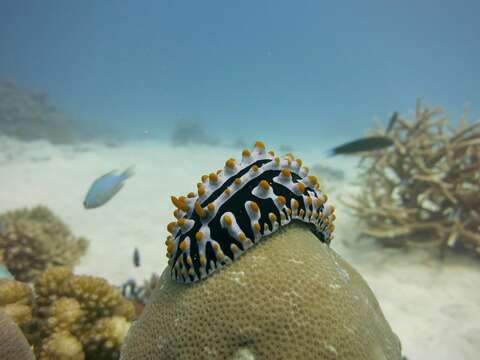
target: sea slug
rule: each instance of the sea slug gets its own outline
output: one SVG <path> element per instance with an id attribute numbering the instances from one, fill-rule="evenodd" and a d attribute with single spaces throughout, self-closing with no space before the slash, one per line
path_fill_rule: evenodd
<path id="1" fill-rule="evenodd" d="M 177 220 L 168 224 L 167 228 L 170 233 L 166 242 L 171 275 L 177 282 L 186 283 L 196 282 L 209 276 L 216 270 L 232 262 L 248 249 L 270 234 L 294 220 L 309 224 L 312 231 L 320 241 L 329 244 L 333 236 L 335 214 L 333 206 L 325 206 L 327 195 L 322 192 L 315 176 L 309 176 L 307 167 L 302 166 L 302 161 L 289 154 L 282 157 L 276 157 L 273 151 L 266 151 L 263 142 L 256 141 L 253 151 L 243 150 L 241 162 L 228 158 L 223 169 L 202 176 L 197 193 L 190 192 L 187 196 L 172 197 L 172 202 L 177 208 L 174 213 Z"/>

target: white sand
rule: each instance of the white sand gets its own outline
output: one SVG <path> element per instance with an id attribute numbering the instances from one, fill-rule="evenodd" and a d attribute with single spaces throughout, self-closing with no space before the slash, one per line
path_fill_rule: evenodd
<path id="1" fill-rule="evenodd" d="M 56 147 L 44 142 L 25 144 L 0 137 L 0 212 L 26 206 L 47 205 L 67 223 L 75 234 L 90 238 L 90 250 L 76 269 L 76 273 L 102 276 L 117 285 L 132 277 L 139 281 L 149 277 L 152 272 L 161 272 L 166 265 L 165 251 L 166 225 L 173 220 L 170 195 L 180 195 L 194 190 L 200 175 L 222 167 L 228 157 L 240 157 L 237 149 L 205 147 L 173 148 L 163 144 L 141 143 L 112 148 L 91 144 L 83 145 L 88 151 L 75 151 L 74 146 Z M 332 247 L 355 266 L 373 289 L 389 322 L 402 341 L 404 353 L 410 360 L 423 359 L 480 359 L 480 262 L 464 256 L 448 256 L 444 262 L 422 252 L 383 249 L 368 241 L 352 243 L 358 233 L 356 221 L 334 198 L 349 190 L 351 186 L 327 183 L 326 187 L 335 188 L 329 195 L 331 203 L 337 206 L 336 234 Z M 82 200 L 93 179 L 112 169 L 123 169 L 132 164 L 136 164 L 136 174 L 115 198 L 103 207 L 88 211 L 82 208 Z M 134 247 L 138 247 L 141 254 L 142 267 L 138 269 L 133 267 L 132 256 Z M 307 164 L 312 165 L 322 156 L 313 153 L 305 154 L 296 152 Z M 328 159 L 327 164 L 337 163 L 353 177 L 350 161 Z"/>

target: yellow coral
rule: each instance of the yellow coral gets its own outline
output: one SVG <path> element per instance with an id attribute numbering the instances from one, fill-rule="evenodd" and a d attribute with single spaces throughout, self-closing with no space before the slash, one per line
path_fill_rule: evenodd
<path id="1" fill-rule="evenodd" d="M 71 233 L 68 227 L 46 207 L 38 206 L 31 209 L 21 209 L 4 213 L 0 217 L 2 228 L 0 232 L 0 249 L 3 253 L 5 264 L 18 281 L 31 281 L 50 265 L 73 266 L 86 251 L 89 243 L 83 238 L 75 238 Z"/>
<path id="2" fill-rule="evenodd" d="M 87 357 L 100 360 L 105 359 L 118 359 L 120 352 L 120 348 L 130 327 L 130 322 L 120 315 L 99 319 L 90 330 L 82 336 L 82 341 L 84 344 Z"/>
<path id="3" fill-rule="evenodd" d="M 32 290 L 27 284 L 16 281 L 12 279 L 0 279 L 0 310 L 2 310 L 23 329 L 29 326 L 32 320 L 32 313 L 33 295 Z"/>
<path id="4" fill-rule="evenodd" d="M 248 251 L 242 257 L 205 280 L 191 285 L 179 284 L 170 279 L 169 268 L 164 271 L 150 301 L 139 319 L 134 323 L 126 337 L 121 356 L 121 360 L 152 359 L 209 359 L 293 359 L 400 360 L 400 342 L 389 326 L 374 295 L 362 277 L 344 260 L 325 244 L 320 242 L 304 224 L 292 224 L 283 228 Z"/>
<path id="5" fill-rule="evenodd" d="M 7 279 L 0 279 L 0 307 L 5 305 L 14 303 L 25 304 L 30 304 L 33 300 L 33 296 L 32 289 L 26 284 L 18 281 Z"/>
<path id="6" fill-rule="evenodd" d="M 44 340 L 41 349 L 41 351 L 38 357 L 38 360 L 85 360 L 85 355 L 82 348 L 82 345 L 76 337 L 69 333 L 64 331 L 65 332 L 56 333 L 49 337 Z"/>
<path id="7" fill-rule="evenodd" d="M 73 298 L 62 297 L 52 302 L 50 307 L 39 309 L 39 315 L 45 319 L 42 323 L 42 331 L 46 334 L 54 333 L 55 332 L 68 331 L 74 334 L 80 333 L 83 325 L 84 327 L 83 320 L 85 310 L 83 310 L 80 303 Z"/>
<path id="8" fill-rule="evenodd" d="M 135 315 L 133 304 L 122 297 L 119 290 L 111 285 L 104 279 L 96 277 L 82 275 L 78 276 L 73 274 L 69 269 L 62 267 L 52 267 L 40 275 L 35 282 L 35 289 L 37 296 L 36 314 L 40 333 L 38 339 L 36 346 L 38 356 L 49 356 L 53 359 L 61 359 L 61 357 L 53 357 L 52 353 L 55 349 L 55 346 L 74 341 L 79 344 L 86 359 L 117 359 L 121 343 Z"/>

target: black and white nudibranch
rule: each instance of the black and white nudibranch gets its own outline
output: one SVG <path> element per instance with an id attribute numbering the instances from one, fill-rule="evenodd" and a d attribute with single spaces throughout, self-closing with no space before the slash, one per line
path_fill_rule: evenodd
<path id="1" fill-rule="evenodd" d="M 264 144 L 256 141 L 253 151 L 244 150 L 239 164 L 235 159 L 226 160 L 224 169 L 201 177 L 201 182 L 197 184 L 198 192 L 178 197 L 172 196 L 172 202 L 177 208 L 174 213 L 177 220 L 168 224 L 167 228 L 170 233 L 166 242 L 170 269 L 172 278 L 181 283 L 190 283 L 206 278 L 216 270 L 236 260 L 240 255 L 259 242 L 264 237 L 295 220 L 309 224 L 313 232 L 322 242 L 329 244 L 333 236 L 335 214 L 333 206 L 326 206 L 327 195 L 322 192 L 316 177 L 308 175 L 308 168 L 302 166 L 302 161 L 289 154 L 281 158 L 276 156 L 272 151 L 266 152 Z"/>

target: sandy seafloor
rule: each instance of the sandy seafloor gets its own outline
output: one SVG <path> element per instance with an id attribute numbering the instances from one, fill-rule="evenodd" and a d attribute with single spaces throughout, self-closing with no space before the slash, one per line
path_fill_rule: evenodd
<path id="1" fill-rule="evenodd" d="M 225 147 L 194 146 L 173 148 L 166 144 L 150 142 L 130 143 L 115 148 L 97 144 L 88 144 L 73 146 L 54 146 L 42 141 L 24 144 L 1 137 L 0 142 L 0 212 L 22 207 L 43 204 L 48 206 L 70 226 L 75 235 L 87 237 L 90 241 L 89 251 L 74 271 L 79 274 L 87 274 L 105 277 L 112 283 L 119 284 L 132 277 L 141 282 L 153 272 L 161 273 L 167 263 L 165 241 L 167 234 L 166 225 L 173 220 L 170 196 L 184 194 L 195 189 L 200 176 L 222 167 L 226 159 L 231 157 L 240 158 L 240 150 Z M 332 247 L 352 264 L 364 277 L 376 295 L 388 321 L 401 340 L 404 351 L 409 360 L 428 359 L 442 360 L 480 359 L 480 262 L 465 255 L 449 255 L 443 262 L 428 253 L 381 248 L 371 241 L 355 242 L 359 224 L 336 199 L 356 189 L 347 182 L 323 185 L 328 189 L 329 202 L 337 207 L 336 231 Z M 94 179 L 112 169 L 122 169 L 132 164 L 136 165 L 136 173 L 115 198 L 103 207 L 88 211 L 83 208 L 82 201 L 89 186 Z M 355 177 L 352 161 L 334 158 L 323 162 L 328 165 L 335 165 L 345 171 L 349 180 Z M 294 154 L 301 157 L 306 165 L 314 165 L 322 155 L 313 152 L 299 151 Z M 131 262 L 134 246 L 140 249 L 142 266 L 136 269 Z"/>

